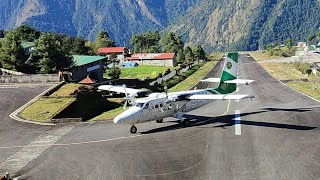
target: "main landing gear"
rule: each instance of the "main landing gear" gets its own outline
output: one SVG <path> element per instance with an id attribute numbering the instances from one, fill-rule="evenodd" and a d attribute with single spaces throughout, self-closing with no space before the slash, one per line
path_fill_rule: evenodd
<path id="1" fill-rule="evenodd" d="M 163 119 L 159 119 L 161 120 L 156 120 L 157 123 L 162 123 L 163 121 Z"/>
<path id="2" fill-rule="evenodd" d="M 134 134 L 138 131 L 137 130 L 136 126 L 132 125 L 130 129 L 130 133 Z"/>
<path id="3" fill-rule="evenodd" d="M 188 119 L 184 119 L 183 122 L 183 126 L 186 127 L 190 126 L 190 120 Z"/>

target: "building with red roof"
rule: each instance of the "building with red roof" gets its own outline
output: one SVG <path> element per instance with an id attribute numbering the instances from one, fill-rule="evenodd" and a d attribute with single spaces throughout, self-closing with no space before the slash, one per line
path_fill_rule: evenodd
<path id="1" fill-rule="evenodd" d="M 129 49 L 126 47 L 101 47 L 100 49 L 99 47 L 97 54 L 102 55 L 118 54 L 116 55 L 120 54 L 127 55 L 129 53 Z"/>
<path id="2" fill-rule="evenodd" d="M 142 65 L 147 65 L 166 66 L 176 66 L 176 61 L 175 57 L 176 57 L 175 53 L 141 53 L 137 54 L 134 54 L 129 57 L 126 58 L 127 61 L 134 61 Z"/>

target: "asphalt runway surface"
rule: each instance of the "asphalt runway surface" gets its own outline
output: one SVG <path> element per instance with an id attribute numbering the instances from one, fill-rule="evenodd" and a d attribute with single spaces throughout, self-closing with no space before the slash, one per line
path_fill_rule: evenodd
<path id="1" fill-rule="evenodd" d="M 151 123 L 137 124 L 138 132 L 135 136 L 129 133 L 129 125 L 115 125 L 111 122 L 105 122 L 59 125 L 51 127 L 16 122 L 7 116 L 46 88 L 4 90 L 0 89 L 1 124 L 0 131 L 0 172 L 5 170 L 3 165 L 13 165 L 11 171 L 20 179 L 247 179 L 320 179 L 320 103 L 305 96 L 283 85 L 272 77 L 255 61 L 246 55 L 240 55 L 239 78 L 256 80 L 250 85 L 241 85 L 238 94 L 251 94 L 255 96 L 254 100 L 228 101 L 215 101 L 186 115 L 192 120 L 191 127 L 181 128 L 174 118 L 167 118 L 163 124 Z M 221 62 L 209 73 L 209 77 L 220 77 Z M 207 84 L 199 84 L 197 88 L 207 87 Z"/>

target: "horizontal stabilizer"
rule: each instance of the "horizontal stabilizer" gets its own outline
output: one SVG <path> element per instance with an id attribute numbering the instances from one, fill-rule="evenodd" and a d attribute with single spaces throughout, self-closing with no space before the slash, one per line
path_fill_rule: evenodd
<path id="1" fill-rule="evenodd" d="M 240 79 L 236 79 L 232 80 L 224 81 L 224 83 L 229 83 L 240 84 L 244 84 L 248 85 L 252 83 L 254 80 L 250 80 Z"/>
<path id="2" fill-rule="evenodd" d="M 220 78 L 210 78 L 206 79 L 200 81 L 202 82 L 206 82 L 215 83 L 219 83 L 220 82 Z"/>
<path id="3" fill-rule="evenodd" d="M 254 98 L 254 96 L 252 95 L 231 95 L 225 94 L 227 95 L 219 94 L 208 94 L 210 95 L 204 94 L 197 94 L 189 96 L 188 95 L 187 99 L 194 100 L 238 100 L 243 99 Z"/>

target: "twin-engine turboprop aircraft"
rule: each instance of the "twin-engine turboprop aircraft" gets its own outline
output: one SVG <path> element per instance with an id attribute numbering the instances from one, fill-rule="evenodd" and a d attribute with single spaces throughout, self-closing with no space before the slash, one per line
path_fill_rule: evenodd
<path id="1" fill-rule="evenodd" d="M 236 91 L 237 84 L 245 84 L 247 85 L 253 82 L 253 80 L 247 80 L 237 79 L 238 53 L 228 53 L 225 62 L 221 78 L 211 78 L 202 80 L 202 82 L 219 82 L 219 86 L 216 88 L 210 88 L 198 90 L 192 90 L 169 93 L 150 93 L 147 97 L 139 98 L 140 97 L 145 96 L 148 91 L 141 89 L 126 88 L 125 85 L 123 86 L 103 85 L 98 87 L 99 90 L 103 90 L 120 93 L 125 93 L 126 105 L 128 101 L 133 101 L 133 106 L 116 117 L 113 120 L 115 124 L 131 124 L 130 132 L 134 134 L 137 130 L 135 124 L 153 121 L 160 123 L 167 117 L 177 117 L 184 126 L 189 126 L 191 121 L 182 117 L 187 112 L 196 109 L 209 103 L 215 100 L 237 100 L 249 98 L 253 98 L 252 95 L 229 94 Z"/>

